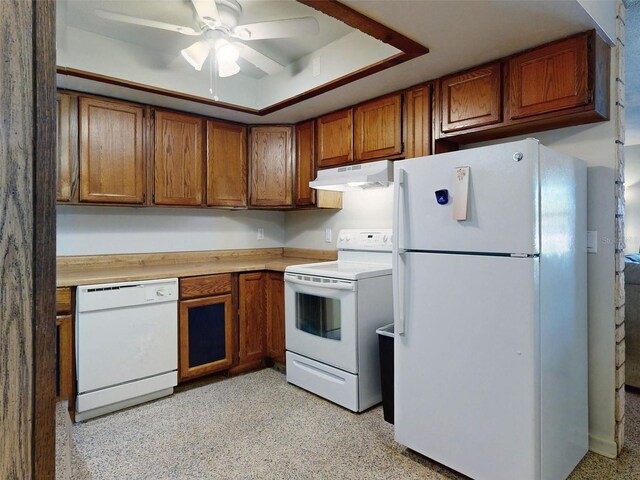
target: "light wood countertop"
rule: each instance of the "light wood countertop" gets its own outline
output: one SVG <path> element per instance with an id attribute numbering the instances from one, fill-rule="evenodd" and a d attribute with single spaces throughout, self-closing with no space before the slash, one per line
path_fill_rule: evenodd
<path id="1" fill-rule="evenodd" d="M 70 287 L 95 284 L 156 279 L 162 278 L 185 277 L 212 274 L 267 270 L 284 272 L 286 266 L 332 260 L 337 257 L 334 251 L 273 248 L 269 249 L 236 250 L 147 254 L 113 255 L 67 257 L 57 257 L 57 287 Z"/>

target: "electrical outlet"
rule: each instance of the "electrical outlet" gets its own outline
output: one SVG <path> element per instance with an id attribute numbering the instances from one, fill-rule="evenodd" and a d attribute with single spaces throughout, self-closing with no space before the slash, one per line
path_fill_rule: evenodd
<path id="1" fill-rule="evenodd" d="M 326 228 L 325 231 L 325 242 L 330 243 L 332 242 L 332 229 L 330 228 Z"/>
<path id="2" fill-rule="evenodd" d="M 596 231 L 587 231 L 587 252 L 593 254 L 597 253 L 598 238 L 598 232 Z"/>
<path id="3" fill-rule="evenodd" d="M 260 240 L 264 240 L 264 228 L 258 228 L 257 233 L 257 239 Z"/>

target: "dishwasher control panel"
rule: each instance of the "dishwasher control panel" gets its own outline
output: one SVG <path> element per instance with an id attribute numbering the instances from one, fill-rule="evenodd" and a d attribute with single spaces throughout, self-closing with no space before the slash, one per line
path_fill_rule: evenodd
<path id="1" fill-rule="evenodd" d="M 150 285 L 152 286 L 145 285 L 145 294 L 147 302 L 150 302 L 166 300 L 177 299 L 177 289 L 174 289 L 169 286 L 161 285 Z"/>
<path id="2" fill-rule="evenodd" d="M 78 312 L 84 312 L 147 304 L 174 301 L 178 301 L 178 278 L 109 284 L 87 285 L 77 287 L 76 303 Z"/>

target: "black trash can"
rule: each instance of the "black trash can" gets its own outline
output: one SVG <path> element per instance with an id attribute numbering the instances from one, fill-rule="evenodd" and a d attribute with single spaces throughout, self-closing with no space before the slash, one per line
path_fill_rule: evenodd
<path id="1" fill-rule="evenodd" d="M 394 424 L 394 324 L 389 324 L 376 330 L 379 342 L 380 369 L 381 381 L 381 388 L 384 420 L 389 423 Z"/>

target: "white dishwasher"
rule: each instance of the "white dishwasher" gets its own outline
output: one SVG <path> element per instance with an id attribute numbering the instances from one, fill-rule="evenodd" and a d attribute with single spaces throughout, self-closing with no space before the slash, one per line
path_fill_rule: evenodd
<path id="1" fill-rule="evenodd" d="M 177 383 L 178 350 L 177 341 L 177 315 L 178 279 L 164 279 L 147 281 L 81 286 L 77 287 L 76 302 L 76 364 L 77 380 L 76 421 L 84 420 L 170 394 Z"/>

